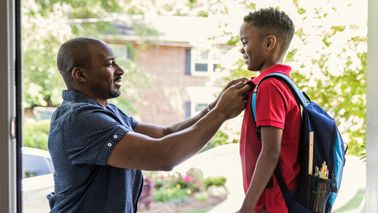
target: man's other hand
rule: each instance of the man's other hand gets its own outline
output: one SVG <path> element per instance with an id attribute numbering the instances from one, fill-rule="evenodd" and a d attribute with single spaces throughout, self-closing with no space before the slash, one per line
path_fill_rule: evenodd
<path id="1" fill-rule="evenodd" d="M 219 100 L 216 105 L 214 109 L 224 114 L 227 119 L 228 119 L 232 118 L 236 116 L 245 108 L 247 100 L 247 95 L 251 90 L 251 86 L 246 84 L 245 83 L 241 81 L 231 86 L 222 93 Z"/>

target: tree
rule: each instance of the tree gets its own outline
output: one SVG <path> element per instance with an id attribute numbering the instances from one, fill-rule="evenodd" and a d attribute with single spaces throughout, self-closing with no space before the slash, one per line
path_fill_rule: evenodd
<path id="1" fill-rule="evenodd" d="M 296 32 L 289 50 L 286 56 L 285 63 L 289 64 L 294 68 L 292 76 L 295 82 L 315 101 L 325 108 L 335 119 L 338 124 L 344 140 L 349 146 L 349 153 L 360 155 L 365 154 L 365 133 L 366 127 L 365 112 L 366 98 L 367 22 L 367 15 L 363 12 L 367 6 L 367 2 L 343 1 L 304 1 L 294 0 L 285 2 L 283 8 L 292 18 L 296 27 Z M 233 67 L 235 71 L 225 79 L 243 76 L 251 76 L 252 74 L 245 72 L 244 61 L 238 60 Z M 237 35 L 231 35 L 228 44 L 235 46 L 235 52 L 239 48 L 237 43 L 239 39 Z M 245 8 L 253 9 L 264 6 L 264 2 L 258 2 L 253 5 L 245 4 Z M 349 14 L 355 14 L 349 19 Z M 356 12 L 357 8 L 362 11 Z"/>
<path id="2" fill-rule="evenodd" d="M 113 22 L 118 16 L 113 14 L 124 12 L 119 1 L 113 0 L 96 0 L 92 1 L 78 0 L 53 0 L 49 1 L 41 0 L 29 0 L 22 3 L 22 23 L 23 77 L 23 85 L 24 107 L 28 108 L 32 108 L 36 106 L 57 106 L 61 101 L 61 92 L 64 87 L 64 83 L 56 67 L 56 57 L 59 46 L 65 41 L 72 37 L 81 36 L 101 37 L 104 34 L 117 33 L 117 29 L 114 27 Z M 121 64 L 127 67 L 128 71 L 125 75 L 128 75 L 129 84 L 133 85 L 144 79 L 139 72 L 132 61 L 121 61 Z M 120 97 L 117 101 L 126 111 L 134 111 L 132 105 L 125 99 Z M 140 30 L 144 27 L 140 25 Z"/>
<path id="3" fill-rule="evenodd" d="M 156 15 L 168 15 L 218 17 L 224 17 L 223 29 L 222 33 L 213 37 L 209 42 L 217 42 L 219 38 L 226 39 L 231 51 L 238 52 L 240 48 L 238 34 L 231 29 L 235 24 L 230 17 L 239 17 L 242 24 L 240 13 L 246 14 L 258 8 L 270 6 L 277 6 L 288 13 L 295 23 L 296 31 L 293 41 L 285 60 L 293 67 L 293 78 L 309 95 L 312 99 L 324 107 L 337 121 L 344 139 L 349 145 L 350 153 L 359 154 L 364 153 L 365 136 L 366 122 L 365 118 L 366 90 L 367 15 L 363 12 L 367 7 L 367 1 L 339 0 L 335 1 L 327 0 L 316 1 L 296 0 L 281 0 L 279 4 L 261 0 L 252 3 L 244 0 L 228 1 L 211 0 L 205 1 L 190 0 L 184 1 L 178 1 L 96 0 L 92 1 L 78 0 L 28 0 L 23 5 L 23 20 L 24 86 L 25 107 L 42 106 L 56 106 L 60 101 L 60 92 L 63 84 L 55 68 L 55 57 L 58 45 L 69 37 L 81 35 L 96 35 L 117 32 L 112 23 L 115 20 L 121 20 L 127 15 L 137 15 L 141 16 Z M 240 59 L 236 59 L 232 66 L 224 67 L 227 72 L 227 79 L 243 76 L 250 77 L 251 73 L 245 70 L 244 64 Z M 134 23 L 140 35 L 155 34 L 154 30 L 140 23 Z M 134 77 L 132 82 L 136 83 L 140 75 L 133 64 L 128 64 L 136 72 L 131 72 Z M 119 100 L 127 109 L 131 109 L 130 104 L 125 100 Z M 231 74 L 228 70 L 235 70 Z"/>

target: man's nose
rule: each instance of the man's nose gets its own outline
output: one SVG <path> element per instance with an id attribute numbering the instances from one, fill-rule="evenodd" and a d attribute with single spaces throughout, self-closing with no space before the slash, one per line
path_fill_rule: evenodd
<path id="1" fill-rule="evenodd" d="M 240 49 L 241 54 L 245 54 L 245 51 L 243 47 Z"/>
<path id="2" fill-rule="evenodd" d="M 117 73 L 115 74 L 122 75 L 123 75 L 125 71 L 118 65 L 117 64 L 117 68 L 115 72 Z"/>

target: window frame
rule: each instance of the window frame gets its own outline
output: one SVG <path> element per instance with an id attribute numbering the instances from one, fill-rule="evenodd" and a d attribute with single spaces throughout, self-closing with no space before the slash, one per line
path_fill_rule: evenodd
<path id="1" fill-rule="evenodd" d="M 207 107 L 208 103 L 203 102 L 199 101 L 190 101 L 190 110 L 191 116 L 193 116 L 199 113 L 204 109 Z M 204 107 L 200 107 L 199 111 L 198 109 L 197 111 L 196 109 L 198 105 L 204 105 Z"/>
<path id="2" fill-rule="evenodd" d="M 0 204 L 2 212 L 22 212 L 21 201 L 22 203 L 21 188 L 21 167 L 22 163 L 20 158 L 21 156 L 21 130 L 22 124 L 21 91 L 21 51 L 20 45 L 21 41 L 20 34 L 20 0 L 6 0 L 0 2 L 0 29 L 3 34 L 0 38 L 0 88 L 0 102 L 2 103 L 0 106 L 0 140 L 2 144 L 2 149 L 0 149 Z"/>
<path id="3" fill-rule="evenodd" d="M 116 56 L 116 60 L 126 61 L 130 58 L 129 47 L 125 44 L 113 43 L 111 43 L 109 44 L 113 51 L 115 56 Z M 120 56 L 122 55 L 117 54 L 119 49 L 120 50 L 122 49 L 123 52 L 124 50 L 124 55 Z"/>
<path id="4" fill-rule="evenodd" d="M 200 49 L 197 47 L 192 47 L 190 52 L 191 56 L 191 74 L 197 76 L 207 76 L 212 74 L 216 72 L 216 70 L 214 70 L 214 65 L 219 65 L 221 60 L 215 56 L 218 55 L 216 54 L 220 55 L 220 50 L 214 49 L 218 47 L 207 48 L 205 49 Z M 207 71 L 197 71 L 196 68 L 196 64 L 206 64 L 207 66 Z M 206 52 L 204 51 L 208 52 L 207 59 L 202 59 L 201 56 L 202 52 Z"/>

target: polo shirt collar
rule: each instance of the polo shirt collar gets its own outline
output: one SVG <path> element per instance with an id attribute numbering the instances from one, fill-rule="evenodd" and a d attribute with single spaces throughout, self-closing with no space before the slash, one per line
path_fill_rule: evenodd
<path id="1" fill-rule="evenodd" d="M 99 105 L 95 100 L 81 93 L 74 90 L 63 90 L 62 96 L 64 101 L 70 101 L 81 102 L 94 104 Z"/>
<path id="2" fill-rule="evenodd" d="M 291 69 L 291 67 L 287 65 L 283 64 L 274 64 L 262 72 L 256 77 L 251 79 L 252 83 L 255 85 L 257 85 L 262 78 L 272 73 L 279 72 L 289 76 Z"/>

